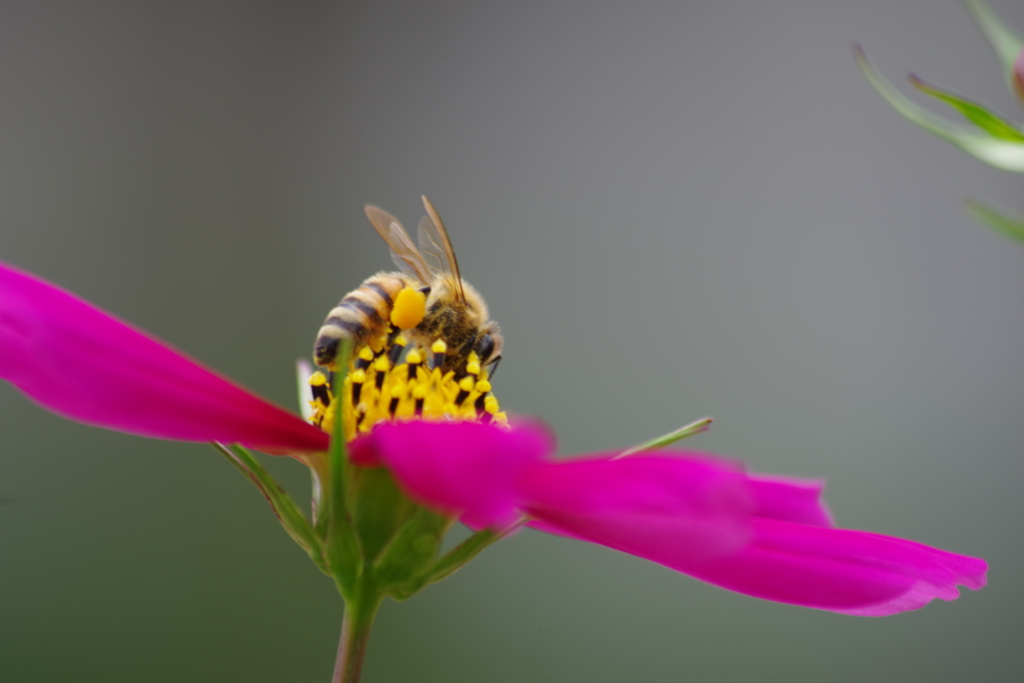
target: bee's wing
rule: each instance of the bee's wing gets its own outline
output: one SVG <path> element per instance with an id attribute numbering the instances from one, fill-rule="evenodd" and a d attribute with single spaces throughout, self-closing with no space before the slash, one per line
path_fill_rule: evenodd
<path id="1" fill-rule="evenodd" d="M 443 222 L 433 205 L 426 197 L 421 196 L 428 215 L 422 218 L 419 224 L 418 237 L 419 247 L 425 259 L 430 256 L 428 263 L 432 268 L 432 272 L 438 274 L 451 277 L 454 283 L 456 297 L 464 302 L 465 296 L 456 257 Z"/>
<path id="2" fill-rule="evenodd" d="M 365 205 L 364 210 L 366 215 L 373 226 L 389 246 L 392 260 L 398 268 L 413 275 L 425 284 L 429 284 L 432 280 L 430 271 L 425 260 L 397 219 L 390 214 L 373 205 Z"/>
<path id="3" fill-rule="evenodd" d="M 442 247 L 438 243 L 437 234 L 429 217 L 423 216 L 420 221 L 418 232 L 418 243 L 420 252 L 432 275 L 439 276 L 449 276 L 452 270 L 441 263 L 447 263 L 447 258 Z"/>

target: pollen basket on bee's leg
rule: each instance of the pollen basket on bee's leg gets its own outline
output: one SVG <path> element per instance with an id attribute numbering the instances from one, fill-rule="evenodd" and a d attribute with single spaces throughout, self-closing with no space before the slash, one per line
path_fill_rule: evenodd
<path id="1" fill-rule="evenodd" d="M 426 292 L 408 287 L 404 287 L 396 296 L 395 302 L 390 314 L 390 320 L 393 326 L 400 329 L 411 329 L 420 324 L 424 317 L 426 304 Z"/>
<path id="2" fill-rule="evenodd" d="M 448 345 L 442 340 L 436 340 L 428 350 L 409 343 L 405 336 L 393 329 L 390 334 L 383 335 L 354 351 L 344 382 L 342 415 L 346 440 L 351 440 L 382 422 L 419 420 L 432 421 L 473 421 L 505 425 L 509 423 L 494 394 L 486 372 L 475 352 L 469 355 L 462 376 L 457 378 L 454 371 L 442 372 Z M 329 409 L 335 399 L 328 378 L 318 370 L 310 378 L 313 400 L 311 422 L 329 433 L 333 430 L 334 411 Z"/>

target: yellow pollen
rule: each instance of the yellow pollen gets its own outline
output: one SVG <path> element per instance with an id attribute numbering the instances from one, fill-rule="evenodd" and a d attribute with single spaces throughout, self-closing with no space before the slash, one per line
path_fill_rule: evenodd
<path id="1" fill-rule="evenodd" d="M 342 414 L 346 439 L 351 440 L 360 434 L 369 432 L 377 423 L 412 420 L 441 421 L 475 421 L 506 425 L 508 421 L 492 391 L 491 383 L 481 373 L 479 358 L 471 353 L 458 380 L 452 370 L 442 374 L 439 363 L 433 361 L 439 353 L 443 359 L 449 346 L 441 338 L 433 342 L 428 350 L 410 343 L 400 334 L 389 340 L 386 334 L 357 349 L 349 365 L 349 371 L 344 380 Z M 313 395 L 311 421 L 325 431 L 332 432 L 335 413 L 333 390 L 323 373 L 316 372 L 309 379 Z M 429 354 L 432 359 L 430 365 L 423 365 Z"/>
<path id="2" fill-rule="evenodd" d="M 424 293 L 406 286 L 397 293 L 390 316 L 391 323 L 398 329 L 413 329 L 424 319 L 426 297 Z"/>

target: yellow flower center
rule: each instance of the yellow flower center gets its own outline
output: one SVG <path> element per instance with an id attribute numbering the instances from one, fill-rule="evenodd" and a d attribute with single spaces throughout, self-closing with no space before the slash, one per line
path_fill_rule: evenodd
<path id="1" fill-rule="evenodd" d="M 344 379 L 342 412 L 344 431 L 347 442 L 381 422 L 418 420 L 437 421 L 475 421 L 507 425 L 508 421 L 492 391 L 491 383 L 476 354 L 471 352 L 465 367 L 465 375 L 457 379 L 454 372 L 440 373 L 448 349 L 444 340 L 436 340 L 428 350 L 416 346 L 410 349 L 406 337 L 385 335 L 355 350 Z M 309 379 L 313 397 L 311 422 L 330 434 L 333 430 L 335 411 L 331 409 L 335 399 L 328 377 L 318 370 Z"/>

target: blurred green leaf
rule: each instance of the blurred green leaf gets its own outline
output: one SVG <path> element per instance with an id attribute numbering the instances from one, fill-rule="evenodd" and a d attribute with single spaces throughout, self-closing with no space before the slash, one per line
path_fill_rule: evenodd
<path id="1" fill-rule="evenodd" d="M 889 104 L 911 122 L 954 145 L 982 161 L 1000 169 L 1017 172 L 1024 172 L 1024 142 L 1020 142 L 997 138 L 988 133 L 943 119 L 913 102 L 877 73 L 868 62 L 861 48 L 857 45 L 855 53 L 858 63 L 864 74 L 873 87 L 887 100 Z"/>
<path id="2" fill-rule="evenodd" d="M 1014 74 L 1014 64 L 1024 47 L 1024 38 L 1011 27 L 1003 23 L 991 10 L 988 5 L 980 0 L 965 0 L 965 4 L 975 22 L 987 38 L 995 52 L 1001 64 L 1007 86 L 1011 93 L 1019 97 L 1023 95 L 1016 90 Z"/>
<path id="3" fill-rule="evenodd" d="M 334 426 L 328 454 L 327 474 L 323 492 L 323 517 L 326 522 L 325 555 L 328 567 L 346 603 L 358 599 L 363 566 L 362 549 L 355 529 L 348 496 L 354 466 L 349 459 L 345 442 L 343 411 L 344 382 L 353 348 L 351 340 L 343 340 L 339 347 L 336 362 L 339 369 L 333 376 L 334 394 L 336 398 L 331 407 L 334 412 Z"/>
<path id="4" fill-rule="evenodd" d="M 913 85 L 920 90 L 948 104 L 956 109 L 970 122 L 997 138 L 1017 142 L 1024 142 L 1024 134 L 1014 125 L 1004 120 L 981 105 L 956 95 L 931 86 L 912 74 L 909 79 Z"/>
<path id="5" fill-rule="evenodd" d="M 1024 241 L 1024 215 L 1011 216 L 975 200 L 968 200 L 964 203 L 966 209 L 971 216 L 978 221 L 985 224 L 994 229 L 1020 241 Z"/>

